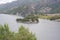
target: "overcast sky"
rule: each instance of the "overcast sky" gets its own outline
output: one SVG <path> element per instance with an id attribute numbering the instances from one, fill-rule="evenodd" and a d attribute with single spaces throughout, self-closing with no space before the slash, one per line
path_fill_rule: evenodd
<path id="1" fill-rule="evenodd" d="M 0 0 L 0 4 L 4 4 L 8 2 L 17 1 L 15 0 Z"/>

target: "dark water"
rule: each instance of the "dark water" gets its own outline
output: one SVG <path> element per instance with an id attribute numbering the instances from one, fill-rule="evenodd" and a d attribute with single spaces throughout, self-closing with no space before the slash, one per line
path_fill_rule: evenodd
<path id="1" fill-rule="evenodd" d="M 16 22 L 16 18 L 20 18 L 18 16 L 8 15 L 4 14 L 0 14 L 0 24 L 2 24 L 2 25 L 6 23 L 8 23 L 10 30 L 13 31 L 17 32 L 17 31 L 19 27 L 19 26 L 23 25 L 24 26 L 34 33 L 36 34 L 37 40 L 60 40 L 60 22 L 51 21 L 47 20 L 40 19 L 39 21 L 41 21 L 37 24 L 31 24 L 19 23 Z"/>

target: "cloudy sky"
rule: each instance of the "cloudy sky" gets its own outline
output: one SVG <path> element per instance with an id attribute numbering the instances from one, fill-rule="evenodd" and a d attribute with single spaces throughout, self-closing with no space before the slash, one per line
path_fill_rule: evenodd
<path id="1" fill-rule="evenodd" d="M 0 0 L 0 4 L 4 4 L 10 2 L 15 1 L 17 0 Z"/>

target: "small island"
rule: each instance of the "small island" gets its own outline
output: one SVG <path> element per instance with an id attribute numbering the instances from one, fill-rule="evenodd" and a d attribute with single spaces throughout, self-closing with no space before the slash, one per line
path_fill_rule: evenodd
<path id="1" fill-rule="evenodd" d="M 29 15 L 23 18 L 24 19 L 18 18 L 16 20 L 17 22 L 28 23 L 38 23 L 39 21 L 38 17 L 35 15 Z"/>
<path id="2" fill-rule="evenodd" d="M 16 20 L 17 22 L 28 23 L 38 23 L 39 21 L 39 19 L 45 19 L 49 20 L 53 21 L 51 20 L 55 21 L 60 22 L 60 14 L 38 14 L 36 15 L 30 15 L 26 16 L 22 19 L 23 18 L 17 18 Z"/>

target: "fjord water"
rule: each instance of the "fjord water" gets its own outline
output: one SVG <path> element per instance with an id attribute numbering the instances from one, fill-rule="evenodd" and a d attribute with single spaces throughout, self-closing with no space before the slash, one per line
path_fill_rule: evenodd
<path id="1" fill-rule="evenodd" d="M 16 18 L 20 18 L 21 17 L 10 15 L 4 14 L 0 14 L 0 24 L 2 24 L 2 25 L 6 23 L 8 24 L 11 31 L 17 32 L 17 31 L 20 25 L 21 26 L 22 25 L 27 28 L 31 31 L 36 34 L 37 40 L 60 40 L 60 22 L 58 22 L 47 20 L 39 19 L 39 23 L 35 24 L 30 24 L 22 23 L 18 23 L 16 22 Z"/>

